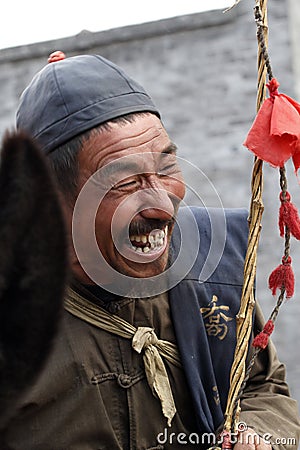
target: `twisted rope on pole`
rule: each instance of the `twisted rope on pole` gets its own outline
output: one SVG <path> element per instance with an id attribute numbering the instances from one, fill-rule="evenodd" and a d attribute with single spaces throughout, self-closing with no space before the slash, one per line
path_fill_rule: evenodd
<path id="1" fill-rule="evenodd" d="M 227 432 L 236 431 L 236 426 L 239 414 L 239 401 L 241 394 L 241 389 L 245 385 L 245 381 L 249 376 L 252 366 L 246 371 L 246 359 L 249 340 L 251 335 L 253 310 L 255 304 L 254 291 L 254 283 L 256 274 L 257 260 L 257 253 L 261 229 L 261 222 L 264 208 L 262 199 L 263 185 L 263 175 L 262 171 L 263 163 L 260 159 L 255 158 L 252 174 L 251 188 L 252 192 L 250 206 L 250 212 L 248 220 L 249 224 L 249 235 L 244 267 L 244 279 L 242 292 L 240 309 L 237 315 L 237 343 L 232 367 L 230 377 L 230 387 L 225 414 L 225 421 L 224 428 Z M 266 91 L 267 61 L 263 46 L 259 43 L 258 50 L 258 80 L 256 109 L 259 110 L 263 103 L 266 97 Z M 261 33 L 266 47 L 267 43 L 267 36 L 268 32 L 267 21 L 267 0 L 258 0 L 255 7 L 260 9 L 261 15 L 260 19 L 261 23 L 257 23 L 258 27 L 257 37 L 259 42 Z"/>

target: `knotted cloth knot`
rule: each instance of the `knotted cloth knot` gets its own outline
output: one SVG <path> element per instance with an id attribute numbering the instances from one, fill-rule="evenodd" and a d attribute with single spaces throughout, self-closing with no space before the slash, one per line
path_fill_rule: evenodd
<path id="1" fill-rule="evenodd" d="M 158 341 L 159 341 L 153 329 L 148 327 L 138 327 L 136 332 L 132 340 L 132 345 L 133 349 L 137 351 L 140 354 L 142 350 L 147 348 L 151 345 L 157 345 Z"/>
<path id="2" fill-rule="evenodd" d="M 274 97 L 279 95 L 278 88 L 280 84 L 279 83 L 276 79 L 277 78 L 272 78 L 272 80 L 268 83 L 265 85 L 267 86 L 269 90 L 270 96 L 271 99 L 274 100 Z"/>
<path id="3" fill-rule="evenodd" d="M 160 341 L 157 337 L 153 329 L 148 327 L 138 327 L 132 339 L 132 348 L 139 353 L 143 352 L 143 358 L 147 380 L 150 387 L 154 395 L 156 395 L 160 400 L 163 414 L 167 418 L 168 426 L 171 426 L 171 422 L 176 412 L 176 409 L 168 376 L 165 366 L 158 349 L 161 343 L 163 345 L 164 341 Z"/>

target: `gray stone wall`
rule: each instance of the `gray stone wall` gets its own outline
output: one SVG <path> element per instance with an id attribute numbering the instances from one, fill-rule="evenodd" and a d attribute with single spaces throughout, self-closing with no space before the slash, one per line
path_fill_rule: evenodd
<path id="1" fill-rule="evenodd" d="M 65 51 L 68 56 L 83 53 L 99 53 L 120 65 L 147 89 L 161 110 L 166 128 L 178 146 L 184 172 L 188 186 L 186 200 L 190 204 L 203 204 L 207 206 L 248 207 L 250 199 L 250 183 L 253 157 L 242 144 L 255 116 L 256 92 L 256 28 L 253 17 L 254 1 L 244 0 L 228 14 L 217 11 L 191 15 L 145 24 L 96 33 L 84 32 L 70 38 L 0 51 L 0 93 L 2 106 L 0 113 L 0 133 L 13 126 L 15 112 L 19 95 L 34 73 L 46 63 L 48 54 L 57 49 Z M 278 171 L 266 165 L 264 196 L 265 209 L 258 261 L 257 296 L 267 317 L 275 302 L 266 286 L 269 273 L 280 263 L 284 244 L 279 236 L 277 223 L 279 186 Z M 280 312 L 274 334 L 280 357 L 287 364 L 289 382 L 293 396 L 300 400 L 299 377 L 300 373 L 299 354 L 297 343 L 300 339 L 300 304 L 300 261 L 299 242 L 292 241 L 292 253 L 297 280 L 295 297 L 284 304 Z M 269 48 L 274 74 L 281 84 L 280 90 L 291 96 L 295 95 L 289 20 L 287 0 L 271 0 L 269 4 Z M 291 165 L 288 164 L 290 191 L 296 204 L 300 207 L 299 187 Z"/>

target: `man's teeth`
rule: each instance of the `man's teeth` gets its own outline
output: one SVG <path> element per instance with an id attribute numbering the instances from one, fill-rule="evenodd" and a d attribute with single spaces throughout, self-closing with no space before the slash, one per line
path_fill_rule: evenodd
<path id="1" fill-rule="evenodd" d="M 168 232 L 168 226 L 166 226 L 164 230 L 158 230 L 154 231 L 147 235 L 132 235 L 130 236 L 130 240 L 135 251 L 140 252 L 147 253 L 151 250 L 156 249 L 163 246 L 164 244 L 164 240 L 167 236 Z M 139 243 L 146 244 L 143 246 L 135 246 L 134 243 Z"/>

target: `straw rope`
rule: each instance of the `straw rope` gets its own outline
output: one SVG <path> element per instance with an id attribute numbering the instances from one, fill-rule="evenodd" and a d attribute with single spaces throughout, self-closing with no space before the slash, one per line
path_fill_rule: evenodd
<path id="1" fill-rule="evenodd" d="M 230 387 L 225 414 L 225 420 L 224 429 L 228 432 L 235 431 L 239 413 L 239 399 L 244 380 L 249 376 L 248 369 L 246 374 L 246 359 L 249 340 L 251 335 L 253 310 L 255 304 L 254 291 L 254 283 L 256 274 L 257 260 L 257 253 L 261 229 L 261 222 L 264 208 L 262 199 L 263 185 L 263 174 L 262 172 L 263 162 L 255 157 L 252 175 L 251 187 L 252 193 L 250 207 L 250 212 L 248 220 L 249 224 L 249 233 L 247 249 L 244 268 L 244 279 L 242 292 L 240 309 L 237 315 L 237 343 L 232 367 L 230 377 Z M 267 70 L 266 59 L 264 53 L 264 48 L 258 45 L 258 80 L 256 109 L 259 110 L 263 103 L 266 97 L 266 82 Z M 268 32 L 267 23 L 267 0 L 261 0 L 256 2 L 256 7 L 259 7 L 261 12 L 261 22 L 258 27 L 257 39 L 260 39 L 259 33 L 263 34 L 265 46 L 267 45 L 267 36 Z"/>

